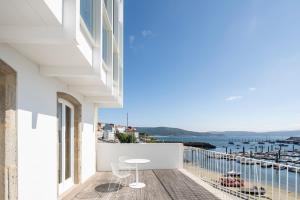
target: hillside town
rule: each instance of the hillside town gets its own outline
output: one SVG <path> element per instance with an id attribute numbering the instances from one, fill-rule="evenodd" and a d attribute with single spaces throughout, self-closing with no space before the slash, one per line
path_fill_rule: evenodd
<path id="1" fill-rule="evenodd" d="M 97 126 L 97 136 L 98 142 L 102 142 L 119 143 L 139 143 L 140 141 L 140 134 L 136 129 L 136 128 L 129 126 L 119 125 L 111 123 L 101 123 L 99 122 Z M 130 137 L 129 141 L 126 141 L 127 136 L 128 137 Z"/>

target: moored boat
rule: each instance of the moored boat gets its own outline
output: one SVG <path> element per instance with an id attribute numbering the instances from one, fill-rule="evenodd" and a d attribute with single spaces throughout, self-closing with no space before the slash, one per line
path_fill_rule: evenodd
<path id="1" fill-rule="evenodd" d="M 276 170 L 281 170 L 286 169 L 286 167 L 282 165 L 275 163 L 277 164 L 273 164 L 273 168 Z"/>
<path id="2" fill-rule="evenodd" d="M 238 178 L 228 177 L 221 177 L 220 179 L 220 183 L 222 186 L 229 187 L 244 187 L 244 181 Z"/>
<path id="3" fill-rule="evenodd" d="M 272 163 L 262 163 L 261 166 L 263 168 L 271 168 L 272 167 Z"/>
<path id="4" fill-rule="evenodd" d="M 249 188 L 241 188 L 240 192 L 241 191 L 243 193 L 257 196 L 261 196 L 265 195 L 266 191 L 265 188 L 261 187 L 259 188 L 256 186 Z"/>
<path id="5" fill-rule="evenodd" d="M 236 177 L 234 178 L 239 177 L 242 175 L 240 173 L 233 170 L 228 172 L 223 176 L 226 177 Z"/>
<path id="6" fill-rule="evenodd" d="M 300 169 L 297 167 L 290 167 L 289 166 L 288 171 L 291 172 L 297 173 L 295 172 L 299 173 L 300 171 Z"/>

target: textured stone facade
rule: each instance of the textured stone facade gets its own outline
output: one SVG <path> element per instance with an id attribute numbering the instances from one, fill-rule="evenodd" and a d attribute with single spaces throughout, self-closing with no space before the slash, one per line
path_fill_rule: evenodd
<path id="1" fill-rule="evenodd" d="M 7 65 L 7 64 L 0 60 L 0 200 L 16 200 L 18 192 L 17 191 L 17 182 L 18 178 L 17 171 L 17 141 L 16 118 L 16 74 L 14 70 Z"/>

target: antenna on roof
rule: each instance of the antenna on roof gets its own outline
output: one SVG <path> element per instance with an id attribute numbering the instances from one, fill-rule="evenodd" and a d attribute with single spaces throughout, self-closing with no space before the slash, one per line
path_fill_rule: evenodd
<path id="1" fill-rule="evenodd" d="M 127 129 L 128 127 L 128 111 L 127 113 Z"/>

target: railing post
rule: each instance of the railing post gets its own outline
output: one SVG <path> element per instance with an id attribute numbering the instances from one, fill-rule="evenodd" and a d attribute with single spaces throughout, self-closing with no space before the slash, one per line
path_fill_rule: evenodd
<path id="1" fill-rule="evenodd" d="M 279 162 L 278 166 L 279 166 L 278 172 L 279 176 L 279 188 L 278 186 L 279 190 L 279 200 L 281 197 L 281 165 Z"/>
<path id="2" fill-rule="evenodd" d="M 201 150 L 197 149 L 197 176 L 199 177 L 200 163 L 200 158 L 199 160 L 200 155 L 200 151 Z"/>
<path id="3" fill-rule="evenodd" d="M 272 163 L 272 169 L 271 167 L 272 171 L 272 199 L 274 199 L 274 163 Z"/>
<path id="4" fill-rule="evenodd" d="M 298 195 L 297 194 L 298 190 L 298 186 L 297 179 L 298 168 L 296 168 L 295 177 L 295 198 L 296 200 Z"/>
<path id="5" fill-rule="evenodd" d="M 250 185 L 251 181 L 251 170 L 250 166 L 251 168 L 250 161 L 251 160 L 248 161 L 249 163 L 248 167 L 249 165 L 248 170 L 249 168 L 249 181 L 248 179 L 249 183 L 249 192 L 248 195 L 250 199 L 250 192 L 251 186 L 250 188 L 251 183 Z M 245 165 L 247 165 L 247 159 L 245 159 Z"/>
<path id="6" fill-rule="evenodd" d="M 262 174 L 261 171 L 262 173 L 261 168 L 261 162 L 262 162 L 260 159 L 260 163 L 259 167 L 260 167 L 259 173 L 259 177 L 260 181 L 259 179 L 260 184 L 258 185 L 260 185 L 259 192 L 259 200 L 261 197 L 261 193 L 262 183 L 261 176 L 262 178 Z M 254 164 L 257 165 L 257 163 Z M 255 160 L 255 162 L 256 162 L 256 161 Z"/>

